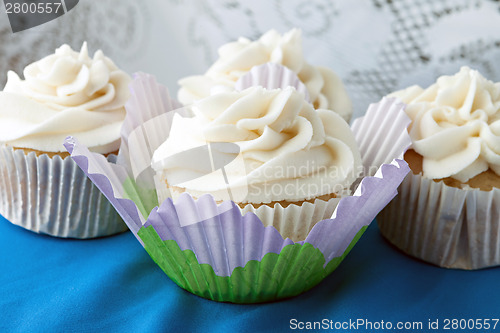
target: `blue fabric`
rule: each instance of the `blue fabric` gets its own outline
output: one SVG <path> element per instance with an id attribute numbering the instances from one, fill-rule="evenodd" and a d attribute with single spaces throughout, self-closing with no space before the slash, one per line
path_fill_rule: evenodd
<path id="1" fill-rule="evenodd" d="M 298 321 L 320 321 L 324 319 L 342 322 L 352 320 L 363 319 L 375 322 L 422 321 L 424 326 L 423 332 L 427 331 L 428 320 L 449 318 L 479 319 L 500 317 L 499 268 L 471 272 L 438 268 L 408 257 L 384 241 L 374 222 L 350 254 L 334 273 L 312 290 L 295 298 L 277 302 L 257 305 L 238 305 L 214 302 L 197 297 L 177 287 L 155 264 L 130 232 L 94 240 L 76 240 L 60 239 L 33 233 L 11 224 L 0 217 L 0 332 L 85 332 L 89 331 L 118 332 L 151 332 L 172 331 L 195 332 L 219 331 L 223 332 L 290 331 L 290 320 L 294 318 Z M 362 326 L 357 331 L 365 331 Z"/>

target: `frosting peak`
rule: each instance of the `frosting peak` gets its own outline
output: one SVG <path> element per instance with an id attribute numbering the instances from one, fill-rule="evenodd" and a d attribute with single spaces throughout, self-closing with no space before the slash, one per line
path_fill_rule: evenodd
<path id="1" fill-rule="evenodd" d="M 261 65 L 269 62 L 284 65 L 297 74 L 299 78 L 306 86 L 315 108 L 331 109 L 341 115 L 347 122 L 350 118 L 352 113 L 352 106 L 349 98 L 341 81 L 335 73 L 327 68 L 312 66 L 306 62 L 303 55 L 301 30 L 294 29 L 282 35 L 274 30 L 270 30 L 255 41 L 242 37 L 235 41 L 221 46 L 218 51 L 219 58 L 207 71 L 204 76 L 190 76 L 179 81 L 181 88 L 178 95 L 179 100 L 185 105 L 190 104 L 197 100 L 211 95 L 211 90 L 218 86 L 223 86 L 230 89 L 234 87 L 236 81 L 255 66 Z"/>
<path id="2" fill-rule="evenodd" d="M 189 173 L 198 175 L 195 180 L 183 182 L 180 186 L 196 197 L 204 193 L 211 193 L 218 200 L 225 200 L 226 185 L 216 173 L 203 174 L 204 167 L 199 162 L 189 165 L 169 158 L 183 152 L 211 143 L 218 143 L 222 142 L 236 144 L 239 148 L 239 157 L 224 167 L 230 187 L 234 193 L 244 187 L 245 197 L 239 198 L 239 202 L 250 202 L 257 203 L 286 200 L 291 201 L 305 200 L 332 193 L 339 193 L 346 189 L 356 179 L 361 160 L 356 143 L 348 125 L 340 116 L 328 110 L 316 110 L 292 87 L 268 90 L 261 87 L 252 87 L 241 91 L 221 92 L 200 100 L 191 105 L 194 117 L 188 119 L 175 114 L 169 137 L 154 153 L 152 166 L 159 173 L 164 172 L 163 178 L 171 185 L 178 186 L 172 179 L 180 179 L 179 175 Z"/>
<path id="3" fill-rule="evenodd" d="M 423 172 L 426 177 L 436 179 L 451 177 L 463 182 L 489 169 L 500 175 L 500 83 L 494 83 L 484 78 L 479 72 L 463 66 L 458 73 L 452 76 L 443 76 L 438 78 L 437 82 L 426 89 L 415 86 L 393 93 L 392 96 L 398 97 L 408 104 L 406 111 L 412 120 L 410 133 L 413 143 L 413 149 L 423 157 Z"/>
<path id="4" fill-rule="evenodd" d="M 66 136 L 73 135 L 95 152 L 107 153 L 117 150 L 120 142 L 120 130 L 125 114 L 124 104 L 129 98 L 128 85 L 131 79 L 98 49 L 93 58 L 89 57 L 87 46 L 85 42 L 79 52 L 75 52 L 66 44 L 56 49 L 55 53 L 29 65 L 24 70 L 24 81 L 15 73 L 9 70 L 7 83 L 0 95 L 0 141 L 16 147 L 27 148 L 50 152 L 60 152 L 65 150 L 62 144 Z"/>

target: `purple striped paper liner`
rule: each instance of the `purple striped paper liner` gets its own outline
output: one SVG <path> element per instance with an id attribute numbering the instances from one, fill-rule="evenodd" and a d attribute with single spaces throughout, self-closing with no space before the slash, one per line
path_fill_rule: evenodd
<path id="1" fill-rule="evenodd" d="M 129 86 L 131 95 L 125 106 L 127 114 L 121 129 L 121 135 L 122 141 L 117 162 L 125 166 L 135 179 L 140 181 L 142 185 L 150 188 L 154 188 L 154 184 L 152 180 L 153 171 L 150 164 L 153 153 L 166 138 L 166 136 L 150 136 L 143 129 L 147 123 L 147 130 L 159 133 L 168 133 L 171 127 L 165 128 L 161 128 L 160 122 L 153 120 L 157 117 L 161 116 L 169 118 L 162 123 L 169 125 L 174 113 L 169 111 L 175 110 L 183 116 L 191 116 L 190 108 L 183 108 L 181 104 L 170 96 L 168 90 L 165 86 L 158 84 L 153 76 L 145 73 L 140 72 L 133 75 L 133 81 Z M 134 140 L 129 139 L 133 134 Z"/>
<path id="2" fill-rule="evenodd" d="M 303 82 L 298 78 L 297 74 L 285 66 L 274 63 L 266 63 L 261 65 L 255 66 L 247 73 L 238 79 L 238 80 L 235 84 L 235 90 L 240 91 L 253 86 L 261 86 L 267 89 L 275 89 L 290 86 L 294 87 L 297 91 L 303 94 L 305 99 L 308 103 L 312 104 L 307 88 Z"/>

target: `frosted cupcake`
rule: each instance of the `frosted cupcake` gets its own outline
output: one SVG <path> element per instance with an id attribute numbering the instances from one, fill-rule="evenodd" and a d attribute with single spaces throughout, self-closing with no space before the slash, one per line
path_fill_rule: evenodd
<path id="1" fill-rule="evenodd" d="M 132 79 L 100 51 L 96 52 L 93 58 L 89 57 L 86 42 L 78 53 L 67 45 L 63 45 L 52 54 L 25 67 L 23 81 L 15 72 L 9 71 L 7 83 L 0 95 L 0 190 L 2 194 L 0 202 L 0 213 L 13 223 L 33 231 L 63 237 L 87 238 L 102 236 L 124 231 L 126 227 L 111 206 L 69 157 L 63 145 L 64 139 L 69 135 L 74 135 L 87 144 L 91 151 L 107 155 L 113 160 L 120 146 L 120 131 L 125 115 L 124 105 L 129 96 L 128 85 Z"/>
<path id="2" fill-rule="evenodd" d="M 375 216 L 395 195 L 395 190 L 410 169 L 400 158 L 410 141 L 406 129 L 409 119 L 401 110 L 403 104 L 386 99 L 370 107 L 365 117 L 354 121 L 352 131 L 341 117 L 330 111 L 314 109 L 295 88 L 298 82 L 282 82 L 281 89 L 270 89 L 267 83 L 276 81 L 272 77 L 240 91 L 220 92 L 188 107 L 178 108 L 165 89 L 150 75 L 138 73 L 131 86 L 132 95 L 128 103 L 119 160 L 115 165 L 92 153 L 75 139 L 68 138 L 65 144 L 74 159 L 117 209 L 132 232 L 157 264 L 179 286 L 197 295 L 213 300 L 240 303 L 264 302 L 294 296 L 310 289 L 335 270 L 361 236 Z M 353 179 L 333 176 L 330 172 L 334 168 L 350 170 L 360 164 L 360 155 L 365 173 L 350 195 L 329 199 L 336 183 L 344 189 Z M 281 220 L 294 225 L 286 216 L 290 207 L 301 227 L 290 231 L 268 221 Z M 318 214 L 314 216 L 318 203 L 338 200 L 333 214 Z M 330 186 L 306 187 L 306 195 L 298 195 L 301 184 L 321 184 L 321 179 Z M 275 188 L 286 190 L 264 193 L 267 184 L 280 184 Z M 159 171 L 157 181 L 159 201 L 156 197 L 154 173 L 151 164 Z M 386 121 L 392 125 L 382 133 L 378 130 Z M 282 173 L 284 165 L 293 165 L 289 173 Z M 271 211 L 271 215 L 260 215 L 259 209 Z M 255 75 L 262 79 L 265 74 L 253 71 Z M 382 122 L 377 119 L 377 115 L 385 116 Z M 171 189 L 175 198 L 167 197 Z"/>
<path id="3" fill-rule="evenodd" d="M 329 109 L 335 111 L 348 122 L 352 116 L 352 104 L 340 79 L 333 71 L 325 67 L 314 66 L 306 62 L 303 56 L 301 30 L 293 29 L 282 35 L 274 30 L 270 30 L 255 41 L 242 37 L 236 41 L 221 46 L 218 51 L 219 57 L 204 75 L 190 76 L 178 81 L 181 87 L 178 94 L 179 101 L 185 105 L 190 104 L 196 100 L 210 96 L 212 89 L 227 89 L 232 90 L 237 80 L 250 71 L 253 67 L 269 63 L 273 63 L 285 66 L 297 74 L 299 78 L 306 86 L 310 100 L 316 109 Z"/>
<path id="4" fill-rule="evenodd" d="M 191 107 L 194 117 L 181 117 L 178 113 L 174 116 L 168 139 L 154 152 L 152 164 L 158 175 L 160 202 L 167 198 L 163 194 L 169 194 L 163 189 L 168 188 L 175 199 L 185 191 L 195 198 L 209 193 L 218 202 L 232 200 L 238 203 L 244 213 L 251 211 L 255 213 L 268 225 L 274 225 L 281 234 L 294 240 L 303 240 L 315 223 L 331 216 L 340 197 L 351 194 L 350 187 L 362 171 L 360 154 L 353 135 L 346 121 L 337 114 L 325 109 L 316 110 L 292 87 L 269 90 L 257 85 L 241 91 L 221 92 L 195 102 Z M 203 161 L 200 155 L 208 143 L 212 160 Z M 211 164 L 221 165 L 212 173 Z"/>
<path id="5" fill-rule="evenodd" d="M 476 269 L 500 264 L 500 226 L 499 221 L 500 203 L 500 84 L 489 81 L 478 72 L 464 66 L 456 75 L 439 77 L 437 82 L 426 89 L 414 86 L 392 94 L 408 104 L 406 112 L 412 120 L 409 130 L 412 141 L 411 149 L 406 153 L 405 158 L 412 170 L 399 189 L 400 194 L 379 216 L 378 221 L 382 234 L 394 244 L 411 255 L 440 266 L 453 268 Z"/>

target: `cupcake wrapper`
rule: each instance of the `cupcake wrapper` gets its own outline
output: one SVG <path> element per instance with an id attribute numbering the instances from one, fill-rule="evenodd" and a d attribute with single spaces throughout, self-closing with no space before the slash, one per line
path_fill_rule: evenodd
<path id="1" fill-rule="evenodd" d="M 250 212 L 254 213 L 264 224 L 264 226 L 272 226 L 285 238 L 289 238 L 295 241 L 304 240 L 309 232 L 317 222 L 331 217 L 341 198 L 333 198 L 328 201 L 317 199 L 313 203 L 305 202 L 300 205 L 293 204 L 283 207 L 277 203 L 273 208 L 269 206 L 263 205 L 257 208 L 249 204 L 240 209 L 242 214 Z"/>
<path id="2" fill-rule="evenodd" d="M 284 207 L 281 203 L 277 203 L 272 207 L 267 205 L 255 206 L 251 204 L 238 205 L 242 215 L 252 211 L 262 222 L 266 226 L 273 226 L 285 238 L 289 238 L 294 241 L 304 240 L 311 229 L 317 222 L 331 217 L 341 197 L 328 200 L 315 199 L 314 202 L 292 203 Z M 164 193 L 158 195 L 160 201 L 170 197 L 175 201 L 183 192 L 173 190 L 169 192 L 167 188 L 163 189 Z"/>
<path id="3" fill-rule="evenodd" d="M 407 163 L 400 159 L 405 148 L 387 157 L 371 151 L 362 151 L 362 156 L 366 155 L 378 164 L 375 169 L 366 167 L 376 175 L 364 177 L 353 196 L 340 199 L 331 219 L 327 219 L 317 222 L 304 240 L 296 242 L 284 237 L 272 226 L 267 226 L 252 212 L 242 215 L 239 207 L 230 200 L 217 204 L 211 195 L 203 195 L 196 201 L 188 194 L 182 194 L 175 202 L 170 198 L 148 211 L 148 199 L 137 190 L 145 188 L 135 185 L 143 173 L 135 173 L 129 163 L 114 165 L 112 169 L 105 160 L 89 153 L 88 149 L 69 137 L 65 145 L 76 162 L 109 199 L 151 256 L 172 280 L 183 288 L 200 296 L 219 301 L 242 302 L 261 302 L 297 295 L 317 284 L 337 267 L 376 215 L 396 195 L 396 189 L 409 170 Z M 148 129 L 138 124 L 148 124 L 153 118 L 155 122 L 165 121 L 172 105 L 160 97 L 168 94 L 165 88 L 158 85 L 153 77 L 140 73 L 135 78 L 131 88 L 141 106 L 141 112 L 127 105 L 128 117 L 136 117 L 135 123 L 129 126 L 136 129 L 123 137 L 122 148 L 131 157 L 134 144 L 128 140 L 139 131 L 147 137 Z M 386 100 L 373 107 L 372 115 L 357 120 L 358 127 L 365 128 L 365 121 L 376 127 L 381 125 L 372 118 L 381 112 L 392 117 L 394 129 L 388 133 L 378 134 L 372 139 L 380 142 L 390 135 L 387 142 L 405 142 L 408 146 L 410 141 L 405 129 L 409 122 L 401 108 L 394 107 L 393 101 Z M 157 116 L 148 105 L 162 105 Z M 358 141 L 363 139 L 363 133 L 354 133 Z M 137 87 L 146 87 L 147 94 L 143 94 Z M 375 144 L 372 149 L 379 150 L 379 146 Z M 145 138 L 142 142 L 152 142 Z"/>
<path id="4" fill-rule="evenodd" d="M 159 209 L 153 211 L 144 227 L 139 230 L 139 235 L 144 241 L 146 249 L 168 276 L 180 286 L 200 296 L 215 300 L 239 303 L 268 301 L 296 295 L 310 289 L 335 269 L 367 227 L 362 227 L 337 259 L 326 263 L 323 254 L 311 244 L 306 242 L 295 243 L 288 239 L 284 239 L 274 227 L 265 227 L 256 215 L 250 213 L 242 216 L 237 206 L 230 202 L 224 202 L 219 208 L 210 195 L 206 195 L 195 201 L 187 194 L 183 194 L 175 204 L 170 199 L 164 202 Z M 213 218 L 192 225 L 192 216 L 186 216 L 185 212 L 192 214 L 201 215 L 211 210 L 222 211 Z M 190 225 L 181 228 L 186 222 Z"/>
<path id="5" fill-rule="evenodd" d="M 410 173 L 397 190 L 401 193 L 376 217 L 382 235 L 395 245 L 406 253 L 430 263 L 443 267 L 465 269 L 477 269 L 500 265 L 500 190 L 484 191 L 477 189 L 462 190 Z"/>
<path id="6" fill-rule="evenodd" d="M 86 176 L 71 158 L 62 159 L 59 155 L 52 158 L 45 154 L 37 156 L 33 151 L 26 155 L 23 150 L 15 150 L 11 147 L 1 146 L 0 151 L 0 191 L 2 195 L 0 199 L 0 213 L 12 223 L 32 231 L 59 237 L 80 238 L 90 238 L 109 235 L 125 231 L 127 227 L 109 202 Z"/>
<path id="7" fill-rule="evenodd" d="M 253 86 L 261 86 L 267 89 L 275 89 L 289 86 L 293 86 L 297 91 L 303 94 L 306 101 L 312 104 L 307 88 L 298 77 L 296 73 L 284 66 L 273 63 L 266 63 L 261 65 L 253 67 L 250 71 L 238 79 L 238 80 L 235 84 L 235 90 L 240 91 Z"/>

